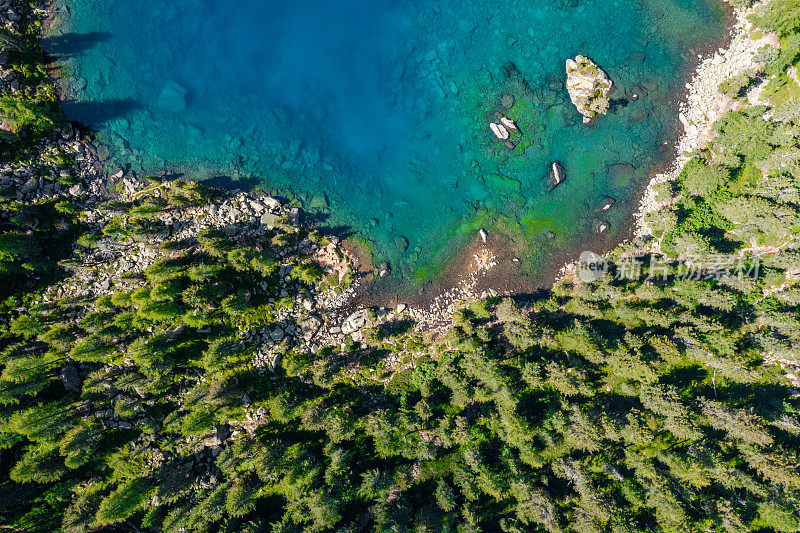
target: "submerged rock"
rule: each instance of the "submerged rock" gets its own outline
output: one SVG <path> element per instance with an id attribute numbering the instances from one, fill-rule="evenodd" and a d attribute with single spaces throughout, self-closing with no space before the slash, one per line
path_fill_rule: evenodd
<path id="1" fill-rule="evenodd" d="M 636 170 L 633 165 L 624 163 L 619 163 L 608 166 L 608 177 L 616 184 L 627 184 L 634 176 Z"/>
<path id="2" fill-rule="evenodd" d="M 397 249 L 400 253 L 404 253 L 408 249 L 409 243 L 407 238 L 401 235 L 396 237 L 395 238 L 395 245 Z"/>
<path id="3" fill-rule="evenodd" d="M 324 193 L 320 193 L 313 196 L 309 204 L 309 209 L 320 209 L 329 207 L 329 202 L 327 197 Z"/>
<path id="4" fill-rule="evenodd" d="M 632 89 L 631 92 L 626 95 L 629 100 L 636 100 L 641 97 L 645 97 L 648 95 L 648 91 L 639 85 L 635 85 Z"/>
<path id="5" fill-rule="evenodd" d="M 593 61 L 583 55 L 579 55 L 574 58 L 566 60 L 567 79 L 566 86 L 572 102 L 583 117 L 583 124 L 588 123 L 598 115 L 606 114 L 610 103 L 609 96 L 613 83 L 603 70 L 598 67 Z"/>
<path id="6" fill-rule="evenodd" d="M 609 223 L 605 221 L 599 220 L 595 220 L 593 226 L 594 232 L 598 234 L 604 233 L 609 227 Z"/>
<path id="7" fill-rule="evenodd" d="M 188 92 L 186 88 L 174 81 L 168 81 L 160 94 L 156 103 L 157 107 L 162 110 L 175 113 L 184 111 L 187 107 L 186 98 Z"/>
<path id="8" fill-rule="evenodd" d="M 611 198 L 606 198 L 602 200 L 601 201 L 596 210 L 599 212 L 603 212 L 607 211 L 615 204 L 615 200 Z"/>

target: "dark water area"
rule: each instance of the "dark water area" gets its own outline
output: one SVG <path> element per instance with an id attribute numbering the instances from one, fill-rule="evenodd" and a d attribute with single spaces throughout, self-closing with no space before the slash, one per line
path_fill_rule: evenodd
<path id="1" fill-rule="evenodd" d="M 319 224 L 355 235 L 375 263 L 390 262 L 394 274 L 409 282 L 425 283 L 445 273 L 446 265 L 481 228 L 500 236 L 520 259 L 531 286 L 563 262 L 565 253 L 593 240 L 598 224 L 606 224 L 605 242 L 621 238 L 629 225 L 639 191 L 653 170 L 670 156 L 665 146 L 677 122 L 676 104 L 699 48 L 725 35 L 724 13 L 715 0 L 516 0 L 413 2 L 362 0 L 279 2 L 268 0 L 213 1 L 209 0 L 55 0 L 57 19 L 43 40 L 47 51 L 65 64 L 64 109 L 69 118 L 93 127 L 109 152 L 108 169 L 126 168 L 138 173 L 179 172 L 201 179 L 224 178 L 224 183 L 258 183 L 272 194 L 293 200 Z M 598 63 L 616 84 L 611 111 L 590 125 L 583 124 L 565 89 L 565 59 L 584 53 Z M 500 111 L 517 122 L 521 133 L 513 135 L 513 150 L 498 142 L 487 126 Z M 567 180 L 551 191 L 545 176 L 554 161 L 562 163 Z M 616 202 L 608 212 L 597 209 L 609 198 Z"/>

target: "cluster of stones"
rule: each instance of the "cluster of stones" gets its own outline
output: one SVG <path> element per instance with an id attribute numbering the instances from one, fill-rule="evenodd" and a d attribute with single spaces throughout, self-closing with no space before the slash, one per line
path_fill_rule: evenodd
<path id="1" fill-rule="evenodd" d="M 68 125 L 63 128 L 61 137 L 49 139 L 41 149 L 37 157 L 22 163 L 0 163 L 0 189 L 13 190 L 15 199 L 21 201 L 33 201 L 54 198 L 68 198 L 80 205 L 99 202 L 105 191 L 102 175 L 98 173 L 92 163 L 95 159 L 95 155 L 89 146 L 80 140 L 80 135 L 72 126 Z M 64 157 L 71 163 L 65 168 L 57 162 Z M 64 182 L 73 184 L 68 186 Z"/>
<path id="2" fill-rule="evenodd" d="M 21 89 L 21 83 L 15 71 L 7 67 L 10 55 L 8 49 L 0 49 L 0 92 L 14 94 Z M 0 0 L 0 26 L 8 31 L 16 31 L 20 22 L 21 17 L 16 10 L 11 0 Z"/>
<path id="3" fill-rule="evenodd" d="M 489 128 L 496 138 L 504 143 L 507 148 L 513 150 L 516 145 L 510 138 L 513 131 L 521 136 L 522 133 L 514 120 L 506 116 L 506 112 L 512 108 L 516 102 L 516 98 L 511 94 L 505 94 L 501 99 L 501 103 L 503 110 L 495 113 L 494 120 L 489 123 Z"/>
<path id="4" fill-rule="evenodd" d="M 509 130 L 518 131 L 518 128 L 515 122 L 510 118 L 500 115 L 497 123 L 493 122 L 489 124 L 491 130 L 497 138 L 504 141 L 508 139 L 510 135 Z"/>

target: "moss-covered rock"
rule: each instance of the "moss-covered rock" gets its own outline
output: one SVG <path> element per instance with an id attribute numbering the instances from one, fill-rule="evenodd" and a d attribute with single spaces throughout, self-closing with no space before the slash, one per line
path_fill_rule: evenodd
<path id="1" fill-rule="evenodd" d="M 598 67 L 593 61 L 583 55 L 579 55 L 566 61 L 567 82 L 566 86 L 572 102 L 583 117 L 583 123 L 588 123 L 598 115 L 606 114 L 610 104 L 609 96 L 613 83 L 603 70 Z"/>

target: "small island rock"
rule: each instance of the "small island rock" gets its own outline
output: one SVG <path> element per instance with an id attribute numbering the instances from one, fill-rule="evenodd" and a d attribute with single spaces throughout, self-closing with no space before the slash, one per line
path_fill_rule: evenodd
<path id="1" fill-rule="evenodd" d="M 567 82 L 566 86 L 572 102 L 583 117 L 583 124 L 588 123 L 598 115 L 606 114 L 610 103 L 609 96 L 613 83 L 603 70 L 598 67 L 593 61 L 583 55 L 579 55 L 566 61 Z"/>

